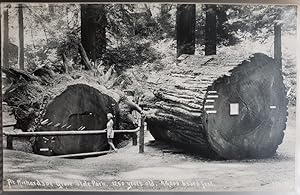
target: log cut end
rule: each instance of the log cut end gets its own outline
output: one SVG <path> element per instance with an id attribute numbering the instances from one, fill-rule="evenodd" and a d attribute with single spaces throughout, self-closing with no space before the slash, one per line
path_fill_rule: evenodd
<path id="1" fill-rule="evenodd" d="M 38 131 L 64 131 L 71 130 L 75 131 L 96 130 L 101 130 L 106 128 L 107 118 L 107 113 L 111 113 L 115 116 L 114 119 L 119 118 L 119 110 L 117 102 L 109 96 L 90 86 L 83 84 L 69 85 L 66 90 L 58 96 L 54 98 L 52 102 L 48 105 L 42 121 L 47 121 L 47 123 L 39 128 Z M 61 136 L 49 136 L 39 137 L 36 139 L 35 146 L 36 153 L 53 155 L 54 154 L 64 154 L 100 151 L 107 147 L 107 142 L 106 133 L 99 135 Z M 114 120 L 114 129 L 118 129 L 118 121 Z M 50 148 L 45 152 L 40 148 Z"/>
<path id="2" fill-rule="evenodd" d="M 278 146 L 282 142 L 287 118 L 287 102 L 281 69 L 277 65 L 273 59 L 261 54 L 255 54 L 249 61 L 245 61 L 236 68 L 231 71 L 231 76 L 225 76 L 218 79 L 208 88 L 203 108 L 204 112 L 203 117 L 203 122 L 208 136 L 208 140 L 214 151 L 224 158 L 229 159 L 256 158 L 263 158 L 273 156 Z"/>

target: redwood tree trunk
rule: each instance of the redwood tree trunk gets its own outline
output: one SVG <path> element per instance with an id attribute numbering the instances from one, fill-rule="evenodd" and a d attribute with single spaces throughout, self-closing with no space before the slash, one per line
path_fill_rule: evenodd
<path id="1" fill-rule="evenodd" d="M 176 21 L 177 37 L 177 56 L 179 56 L 182 54 L 194 54 L 195 52 L 195 33 L 196 13 L 196 5 L 194 4 L 180 4 L 178 5 L 177 6 Z"/>
<path id="2" fill-rule="evenodd" d="M 106 35 L 105 37 L 107 21 L 106 20 L 105 8 L 103 4 L 82 4 L 81 7 L 81 41 L 84 48 L 89 58 L 90 59 L 95 62 L 97 58 L 101 58 L 101 57 L 105 51 L 106 47 Z"/>
<path id="3" fill-rule="evenodd" d="M 215 55 L 216 53 L 216 49 L 217 33 L 216 22 L 217 24 L 216 17 L 216 5 L 206 5 L 206 15 L 205 34 L 205 55 Z"/>
<path id="4" fill-rule="evenodd" d="M 275 24 L 274 27 L 274 58 L 278 65 L 279 66 L 281 67 L 282 65 L 282 59 L 281 42 L 281 24 Z"/>
<path id="5" fill-rule="evenodd" d="M 24 70 L 24 33 L 23 16 L 23 11 L 22 4 L 19 4 L 18 9 L 18 16 L 19 32 L 19 39 L 18 56 L 18 64 L 20 69 Z"/>
<path id="6" fill-rule="evenodd" d="M 9 47 L 9 19 L 8 8 L 4 8 L 3 11 L 3 48 L 6 48 L 4 49 L 3 50 L 3 67 L 9 67 L 8 49 Z"/>

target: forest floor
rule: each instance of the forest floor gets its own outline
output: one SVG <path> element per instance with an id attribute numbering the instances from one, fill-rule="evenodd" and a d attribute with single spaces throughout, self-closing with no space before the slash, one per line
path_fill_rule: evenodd
<path id="1" fill-rule="evenodd" d="M 71 189 L 74 190 L 93 190 L 98 191 L 118 190 L 122 191 L 133 190 L 155 191 L 159 190 L 176 191 L 266 191 L 270 190 L 275 191 L 294 191 L 295 165 L 296 108 L 292 105 L 289 109 L 289 114 L 288 123 L 283 142 L 279 147 L 276 154 L 273 158 L 256 160 L 245 160 L 239 161 L 235 160 L 219 161 L 211 160 L 192 155 L 181 153 L 180 150 L 173 148 L 162 143 L 155 142 L 149 132 L 146 133 L 145 153 L 142 154 L 138 153 L 138 146 L 133 146 L 129 144 L 123 148 L 119 149 L 117 153 L 113 153 L 97 157 L 93 157 L 82 159 L 66 159 L 55 157 L 49 157 L 13 150 L 4 149 L 4 156 L 3 160 L 4 170 L 4 190 L 40 190 L 52 189 L 63 190 Z M 4 113 L 4 121 L 9 121 L 8 115 Z"/>

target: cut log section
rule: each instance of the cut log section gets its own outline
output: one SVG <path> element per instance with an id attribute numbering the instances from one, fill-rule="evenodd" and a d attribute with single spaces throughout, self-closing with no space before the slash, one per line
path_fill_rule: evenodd
<path id="1" fill-rule="evenodd" d="M 45 114 L 42 119 L 43 121 L 48 120 L 48 124 L 42 125 L 38 131 L 76 130 L 78 131 L 87 130 L 105 129 L 107 121 L 106 113 L 111 113 L 117 117 L 119 113 L 117 102 L 109 96 L 86 84 L 76 84 L 68 86 L 66 90 L 58 96 L 57 95 L 47 107 Z M 60 154 L 68 154 L 75 153 L 92 152 L 104 150 L 107 146 L 107 141 L 106 134 L 99 135 L 63 136 L 53 136 L 37 137 L 36 142 L 36 153 L 45 153 L 39 150 L 42 148 L 50 148 L 49 153 Z M 115 129 L 119 128 L 115 120 Z"/>
<path id="2" fill-rule="evenodd" d="M 229 57 L 224 55 L 212 56 L 189 56 L 183 61 L 163 75 L 159 75 L 162 83 L 154 93 L 154 98 L 144 101 L 143 105 L 148 111 L 148 117 L 147 121 L 151 134 L 157 139 L 176 143 L 189 149 L 204 154 L 212 154 L 227 159 L 260 158 L 270 157 L 275 153 L 278 146 L 282 141 L 286 122 L 287 112 L 287 102 L 285 88 L 281 71 L 273 59 L 263 54 L 255 54 L 247 60 Z"/>
<path id="3" fill-rule="evenodd" d="M 34 76 L 23 71 L 19 73 L 18 70 L 9 69 L 4 72 L 14 78 L 14 84 L 4 92 L 4 100 L 12 109 L 17 121 L 15 127 L 27 131 L 72 131 L 100 130 L 106 128 L 107 118 L 107 113 L 111 113 L 115 116 L 114 121 L 115 129 L 121 129 L 122 120 L 120 116 L 120 110 L 118 105 L 121 95 L 112 90 L 107 90 L 104 86 L 97 84 L 97 79 L 92 76 L 92 72 L 83 72 L 79 75 L 54 74 L 50 77 L 45 77 L 42 71 Z M 107 149 L 107 139 L 105 133 L 100 135 L 60 136 L 51 136 L 37 137 L 35 140 L 34 149 L 35 153 L 46 155 L 59 155 L 76 153 L 93 152 L 101 151 Z M 118 133 L 114 140 L 116 144 L 124 139 L 124 135 Z M 47 82 L 44 81 L 48 78 Z"/>

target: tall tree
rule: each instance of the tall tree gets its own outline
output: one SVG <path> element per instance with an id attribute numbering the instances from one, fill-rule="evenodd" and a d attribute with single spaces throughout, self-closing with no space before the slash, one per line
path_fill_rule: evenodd
<path id="1" fill-rule="evenodd" d="M 3 10 L 3 48 L 5 48 L 7 49 L 3 49 L 3 67 L 4 67 L 8 68 L 9 66 L 8 52 L 9 42 L 9 18 L 8 9 L 6 6 Z"/>
<path id="2" fill-rule="evenodd" d="M 216 48 L 217 34 L 217 30 L 216 26 L 217 22 L 216 15 L 216 5 L 207 5 L 206 8 L 206 14 L 205 33 L 205 55 L 215 55 L 216 53 Z"/>
<path id="3" fill-rule="evenodd" d="M 281 42 L 281 28 L 282 24 L 275 23 L 274 26 L 274 58 L 277 64 L 281 67 L 282 65 L 282 59 Z"/>
<path id="4" fill-rule="evenodd" d="M 22 4 L 19 4 L 18 7 L 18 17 L 19 33 L 19 39 L 18 56 L 18 64 L 20 69 L 24 70 L 24 32 L 23 15 L 23 9 Z"/>
<path id="5" fill-rule="evenodd" d="M 196 14 L 196 5 L 194 4 L 180 4 L 178 5 L 177 6 L 176 21 L 177 41 L 177 56 L 179 56 L 182 54 L 194 54 L 195 52 L 195 34 Z"/>
<path id="6" fill-rule="evenodd" d="M 105 5 L 101 4 L 82 4 L 81 7 L 81 41 L 84 48 L 88 56 L 91 60 L 95 62 L 97 58 L 101 58 L 105 51 L 107 43 L 106 38 L 106 30 L 107 22 L 105 10 Z"/>

